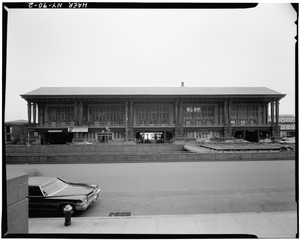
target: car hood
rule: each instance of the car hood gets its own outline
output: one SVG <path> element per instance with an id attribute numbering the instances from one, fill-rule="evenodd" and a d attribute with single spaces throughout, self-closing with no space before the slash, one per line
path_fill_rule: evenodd
<path id="1" fill-rule="evenodd" d="M 79 199 L 83 199 L 88 195 L 93 192 L 94 188 L 94 187 L 84 184 L 68 184 L 68 186 L 63 189 L 53 194 L 46 197 L 58 198 L 62 197 L 63 198 L 67 197 L 70 198 Z"/>

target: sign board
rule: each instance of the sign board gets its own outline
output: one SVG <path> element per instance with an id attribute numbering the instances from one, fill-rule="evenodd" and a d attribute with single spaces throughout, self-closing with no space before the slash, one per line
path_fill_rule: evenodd
<path id="1" fill-rule="evenodd" d="M 68 132 L 88 132 L 88 127 L 69 127 L 68 130 Z"/>
<path id="2" fill-rule="evenodd" d="M 58 133 L 62 132 L 62 130 L 48 130 L 49 133 Z"/>

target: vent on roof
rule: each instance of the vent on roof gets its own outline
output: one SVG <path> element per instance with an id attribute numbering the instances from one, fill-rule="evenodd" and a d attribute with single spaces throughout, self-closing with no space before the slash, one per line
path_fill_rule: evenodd
<path id="1" fill-rule="evenodd" d="M 181 82 L 181 87 L 184 87 L 184 82 Z"/>

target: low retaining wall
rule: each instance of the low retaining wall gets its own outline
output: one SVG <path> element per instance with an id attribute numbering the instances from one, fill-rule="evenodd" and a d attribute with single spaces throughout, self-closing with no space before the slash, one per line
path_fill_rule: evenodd
<path id="1" fill-rule="evenodd" d="M 180 153 L 172 153 L 168 152 L 162 153 L 134 153 L 136 154 L 128 153 L 86 153 L 67 153 L 63 154 L 59 153 L 45 154 L 23 153 L 7 153 L 6 158 L 6 164 L 43 163 L 103 163 L 148 162 L 175 162 L 198 161 L 230 161 L 253 160 L 295 160 L 295 152 L 267 152 L 261 153 L 257 152 L 251 153 L 187 153 L 184 152 Z"/>
<path id="2" fill-rule="evenodd" d="M 28 193 L 28 175 L 26 174 L 8 173 L 6 181 L 7 183 L 7 195 L 6 193 L 7 201 L 7 230 L 6 234 L 23 234 L 28 233 L 28 201 L 27 197 Z"/>
<path id="3" fill-rule="evenodd" d="M 113 152 L 123 153 L 150 152 L 165 152 L 184 151 L 184 144 L 146 144 L 124 145 L 95 144 L 97 145 L 48 145 L 28 146 L 6 145 L 5 148 L 6 153 L 45 153 L 49 154 L 54 153 L 79 153 L 86 152 L 90 153 Z"/>

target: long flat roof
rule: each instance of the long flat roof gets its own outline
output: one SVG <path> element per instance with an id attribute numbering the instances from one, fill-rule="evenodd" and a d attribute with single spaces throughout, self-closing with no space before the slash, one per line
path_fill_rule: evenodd
<path id="1" fill-rule="evenodd" d="M 133 95 L 137 96 L 150 95 L 167 95 L 172 96 L 177 95 L 205 95 L 209 96 L 216 95 L 269 95 L 283 97 L 286 95 L 265 87 L 42 87 L 27 93 L 20 95 L 24 98 L 30 97 L 53 96 L 95 96 L 99 95 L 106 96 L 116 95 L 118 96 Z"/>

